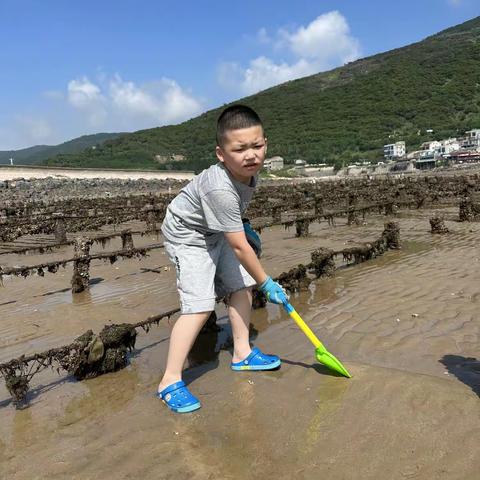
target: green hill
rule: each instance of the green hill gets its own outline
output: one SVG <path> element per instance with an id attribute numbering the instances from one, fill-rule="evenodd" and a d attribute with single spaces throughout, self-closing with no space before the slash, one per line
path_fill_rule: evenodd
<path id="1" fill-rule="evenodd" d="M 23 149 L 7 151 L 0 151 L 0 164 L 10 164 L 10 158 L 14 158 L 14 163 L 23 165 L 36 164 L 54 156 L 60 154 L 66 154 L 79 153 L 88 148 L 95 146 L 100 146 L 104 141 L 114 139 L 119 137 L 122 133 L 100 133 L 96 134 L 82 136 L 55 146 L 45 145 L 39 145 Z"/>
<path id="2" fill-rule="evenodd" d="M 451 28 L 411 45 L 356 61 L 336 69 L 282 84 L 240 100 L 256 109 L 264 121 L 269 142 L 269 155 L 282 155 L 289 162 L 299 157 L 312 162 L 342 163 L 362 158 L 381 159 L 383 144 L 405 139 L 407 147 L 414 148 L 427 139 L 461 135 L 464 130 L 480 126 L 480 16 L 463 24 Z M 181 124 L 139 131 L 107 142 L 100 148 L 73 155 L 63 155 L 49 159 L 48 163 L 58 165 L 93 166 L 132 168 L 200 169 L 214 162 L 214 141 L 215 121 L 223 106 Z M 173 154 L 185 155 L 186 160 L 178 162 L 169 161 L 161 164 L 154 159 L 155 155 L 169 156 Z M 433 129 L 434 134 L 427 134 L 426 129 Z"/>

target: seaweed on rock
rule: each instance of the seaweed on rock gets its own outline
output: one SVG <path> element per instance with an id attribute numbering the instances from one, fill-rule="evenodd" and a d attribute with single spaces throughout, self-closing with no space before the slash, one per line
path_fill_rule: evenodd
<path id="1" fill-rule="evenodd" d="M 276 280 L 279 283 L 288 291 L 293 293 L 299 291 L 306 290 L 312 281 L 307 275 L 307 268 L 303 264 L 299 264 L 298 266 L 291 269 L 287 272 L 282 273 Z"/>
<path id="2" fill-rule="evenodd" d="M 308 266 L 312 271 L 316 278 L 325 277 L 329 277 L 333 276 L 336 268 L 335 263 L 334 256 L 335 254 L 333 250 L 324 247 L 320 247 L 311 253 L 311 262 Z"/>
<path id="3" fill-rule="evenodd" d="M 431 228 L 431 233 L 436 234 L 444 234 L 449 233 L 449 229 L 446 227 L 445 222 L 443 217 L 439 216 L 435 216 L 429 219 L 429 220 Z"/>

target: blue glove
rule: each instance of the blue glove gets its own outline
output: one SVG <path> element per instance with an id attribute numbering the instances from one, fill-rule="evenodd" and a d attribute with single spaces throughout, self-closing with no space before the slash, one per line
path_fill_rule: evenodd
<path id="1" fill-rule="evenodd" d="M 250 245 L 254 251 L 258 258 L 260 258 L 262 250 L 260 237 L 257 232 L 254 231 L 248 219 L 243 221 L 244 230 L 247 240 Z"/>
<path id="2" fill-rule="evenodd" d="M 288 298 L 285 292 L 282 287 L 278 283 L 273 281 L 271 277 L 267 277 L 267 279 L 259 286 L 260 290 L 264 293 L 268 301 L 272 303 L 279 304 L 283 304 L 288 302 Z"/>

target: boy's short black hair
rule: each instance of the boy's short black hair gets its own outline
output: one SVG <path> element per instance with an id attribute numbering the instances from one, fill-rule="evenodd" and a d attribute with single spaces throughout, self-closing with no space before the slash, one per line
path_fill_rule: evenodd
<path id="1" fill-rule="evenodd" d="M 226 131 L 247 128 L 259 125 L 263 127 L 262 121 L 256 112 L 251 108 L 247 106 L 238 104 L 227 107 L 222 113 L 221 113 L 217 121 L 217 126 L 216 137 L 217 145 L 222 146 Z"/>

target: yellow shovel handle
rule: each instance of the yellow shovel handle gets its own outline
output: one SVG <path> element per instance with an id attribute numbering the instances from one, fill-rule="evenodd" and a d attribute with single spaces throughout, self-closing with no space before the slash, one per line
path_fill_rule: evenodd
<path id="1" fill-rule="evenodd" d="M 324 348 L 323 344 L 320 341 L 313 332 L 296 311 L 294 308 L 293 310 L 288 312 L 290 316 L 297 324 L 302 331 L 312 343 L 316 348 Z"/>

